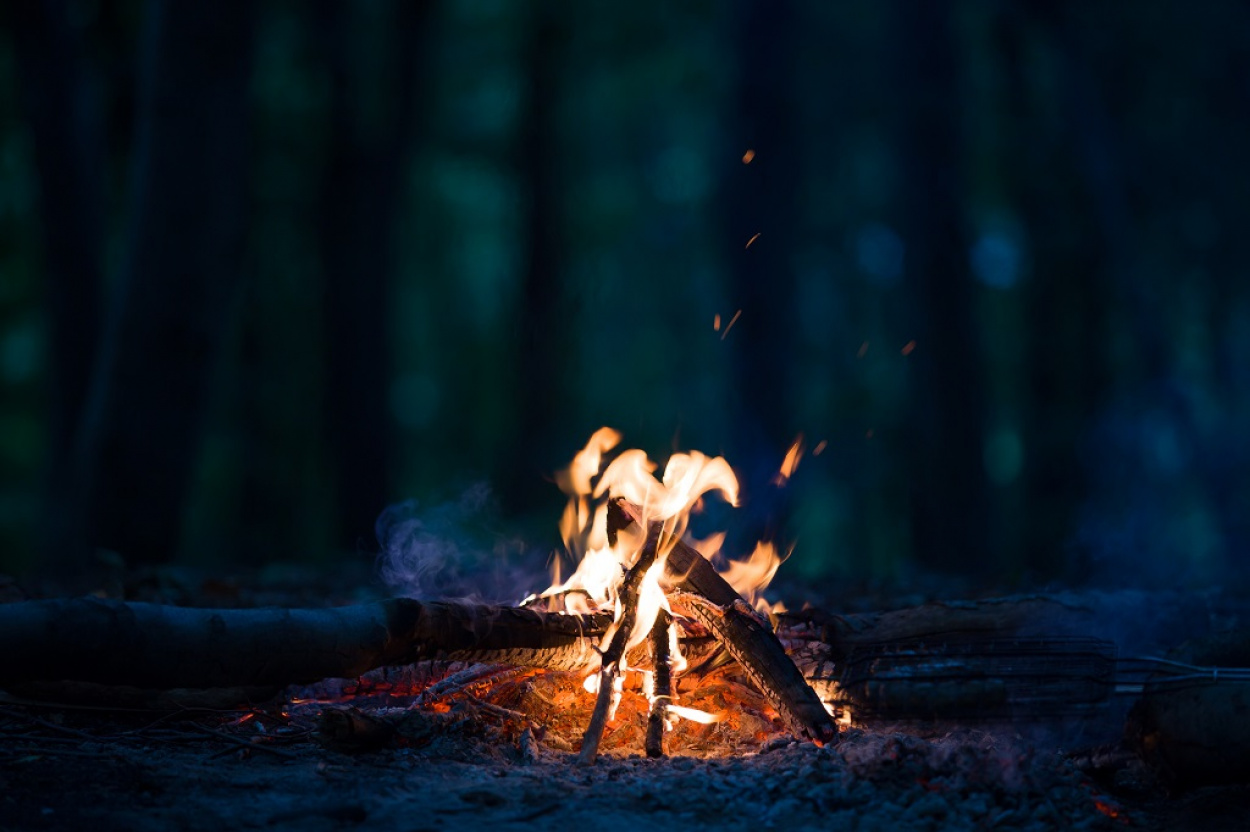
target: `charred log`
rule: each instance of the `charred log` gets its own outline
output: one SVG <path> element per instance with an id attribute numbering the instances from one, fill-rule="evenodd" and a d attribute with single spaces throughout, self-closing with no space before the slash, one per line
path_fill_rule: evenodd
<path id="1" fill-rule="evenodd" d="M 579 753 L 579 763 L 586 764 L 594 762 L 612 704 L 617 679 L 629 640 L 637 620 L 638 605 L 643 579 L 655 562 L 660 538 L 660 528 L 657 524 L 649 530 L 635 562 L 627 574 L 619 590 L 618 601 L 621 611 L 619 619 L 615 623 L 608 646 L 603 650 L 596 704 Z"/>
<path id="2" fill-rule="evenodd" d="M 656 758 L 664 756 L 664 734 L 667 717 L 667 708 L 672 696 L 672 677 L 670 659 L 670 633 L 672 625 L 672 617 L 667 611 L 661 610 L 657 616 L 650 635 L 654 667 L 654 686 L 651 709 L 648 718 L 645 750 L 647 757 Z"/>

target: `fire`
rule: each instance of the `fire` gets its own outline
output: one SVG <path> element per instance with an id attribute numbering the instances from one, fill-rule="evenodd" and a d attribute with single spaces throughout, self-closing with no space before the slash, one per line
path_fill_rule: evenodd
<path id="1" fill-rule="evenodd" d="M 719 557 L 725 534 L 714 534 L 700 541 L 688 536 L 689 517 L 713 493 L 731 505 L 737 505 L 739 488 L 736 475 L 723 456 L 711 457 L 697 451 L 673 454 L 657 479 L 658 466 L 640 449 L 627 449 L 609 457 L 622 438 L 618 431 L 605 427 L 595 432 L 566 469 L 557 475 L 557 484 L 569 497 L 559 526 L 567 552 L 577 563 L 573 573 L 561 581 L 557 562 L 552 585 L 540 595 L 549 610 L 575 613 L 614 610 L 618 625 L 623 617 L 619 595 L 626 572 L 638 559 L 647 529 L 660 523 L 661 535 L 654 564 L 646 571 L 639 591 L 636 616 L 628 638 L 626 652 L 646 639 L 661 611 L 672 613 L 663 585 L 667 554 L 676 540 L 683 539 L 709 560 Z M 722 573 L 733 588 L 750 601 L 770 582 L 782 560 L 773 544 L 761 542 L 746 560 L 726 560 Z M 616 535 L 615 543 L 608 542 L 608 502 L 619 497 L 638 507 L 642 520 Z M 680 717 L 703 722 L 716 721 L 715 715 L 667 704 L 667 718 Z M 801 457 L 801 440 L 792 448 L 780 470 L 788 478 Z M 679 674 L 686 667 L 673 633 L 670 646 L 670 667 Z M 599 676 L 592 667 L 585 684 L 588 691 L 598 690 Z M 615 624 L 604 637 L 601 648 L 606 649 L 617 629 Z M 625 658 L 620 659 L 620 670 L 626 670 Z"/>

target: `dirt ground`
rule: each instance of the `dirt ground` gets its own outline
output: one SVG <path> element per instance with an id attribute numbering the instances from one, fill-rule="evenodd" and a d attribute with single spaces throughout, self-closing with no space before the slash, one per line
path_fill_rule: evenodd
<path id="1" fill-rule="evenodd" d="M 684 705 L 729 713 L 722 722 L 705 726 L 682 722 L 668 740 L 669 757 L 653 761 L 639 756 L 646 703 L 628 690 L 604 741 L 605 754 L 592 766 L 579 766 L 575 753 L 594 698 L 557 674 L 528 673 L 491 677 L 443 701 L 421 703 L 347 681 L 290 690 L 264 703 L 162 709 L 88 700 L 61 706 L 0 693 L 0 830 L 330 830 L 384 828 L 398 832 L 449 829 L 592 828 L 601 832 L 637 832 L 642 827 L 690 830 L 848 829 L 881 830 L 1095 829 L 1242 830 L 1250 809 L 1250 785 L 1211 787 L 1170 795 L 1135 758 L 1110 743 L 1088 748 L 1059 735 L 967 724 L 923 727 L 863 726 L 845 730 L 838 743 L 823 748 L 785 736 L 765 704 L 726 672 L 681 692 Z M 169 603 L 294 606 L 333 596 L 299 575 L 292 589 L 255 590 L 259 583 L 178 585 L 124 595 Z M 326 713 L 343 714 L 346 707 L 383 726 L 378 735 L 336 734 Z M 445 667 L 407 670 L 407 695 L 452 671 Z"/>
<path id="2" fill-rule="evenodd" d="M 774 735 L 755 749 L 722 757 L 676 756 L 654 761 L 618 750 L 586 768 L 573 755 L 504 729 L 474 712 L 438 714 L 404 725 L 378 749 L 343 753 L 315 735 L 308 721 L 319 706 L 307 705 L 284 721 L 276 710 L 188 711 L 172 715 L 34 707 L 10 703 L 0 706 L 0 830 L 320 830 L 382 827 L 407 832 L 444 829 L 583 828 L 636 832 L 640 825 L 693 830 L 826 829 L 954 830 L 1007 829 L 1243 829 L 1250 787 L 1209 788 L 1169 798 L 1131 765 L 1091 766 L 1060 750 L 1037 750 L 1021 737 L 968 728 L 929 738 L 896 731 L 851 729 L 829 748 Z"/>

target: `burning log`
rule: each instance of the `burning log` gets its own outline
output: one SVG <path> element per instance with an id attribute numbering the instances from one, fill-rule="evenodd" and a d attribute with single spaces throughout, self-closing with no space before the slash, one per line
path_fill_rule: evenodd
<path id="1" fill-rule="evenodd" d="M 392 599 L 375 603 L 328 609 L 198 609 L 85 598 L 19 602 L 0 606 L 0 685 L 7 687 L 26 682 L 83 682 L 151 689 L 281 686 L 330 678 L 352 678 L 379 667 L 433 659 L 519 665 L 561 670 L 585 669 L 596 660 L 594 641 L 611 624 L 611 614 L 568 615 L 502 606 Z"/>
<path id="2" fill-rule="evenodd" d="M 654 675 L 651 708 L 648 718 L 647 732 L 644 747 L 647 756 L 653 758 L 664 757 L 664 735 L 667 719 L 667 709 L 672 697 L 672 681 L 670 649 L 672 618 L 668 611 L 662 610 L 657 615 L 650 636 L 654 667 Z"/>
<path id="3" fill-rule="evenodd" d="M 655 562 L 662 528 L 657 524 L 648 530 L 646 540 L 620 588 L 618 599 L 621 610 L 607 647 L 602 654 L 597 699 L 590 723 L 584 735 L 579 760 L 583 765 L 594 762 L 610 710 L 623 658 L 637 619 L 639 598 L 644 576 Z"/>
<path id="4" fill-rule="evenodd" d="M 745 603 L 741 597 L 701 554 L 679 539 L 667 556 L 665 580 L 669 589 L 684 592 L 683 599 L 697 619 L 712 632 L 743 669 L 791 730 L 798 734 L 823 743 L 837 741 L 837 728 L 825 707 L 774 633 Z M 609 523 L 638 522 L 642 512 L 623 499 L 610 503 Z M 618 519 L 612 520 L 613 512 L 618 512 Z"/>

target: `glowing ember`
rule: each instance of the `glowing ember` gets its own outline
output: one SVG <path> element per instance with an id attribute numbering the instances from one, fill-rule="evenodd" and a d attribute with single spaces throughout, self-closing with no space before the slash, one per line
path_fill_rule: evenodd
<path id="1" fill-rule="evenodd" d="M 916 347 L 916 340 L 911 340 L 902 347 L 900 351 L 903 356 L 907 356 L 911 354 Z"/>
<path id="2" fill-rule="evenodd" d="M 742 309 L 737 310 L 729 321 L 721 335 L 721 340 L 724 340 L 730 330 L 742 314 Z"/>
<path id="3" fill-rule="evenodd" d="M 784 486 L 792 476 L 803 454 L 803 437 L 800 433 L 787 453 L 777 474 L 773 480 L 773 485 Z"/>
<path id="4" fill-rule="evenodd" d="M 757 232 L 749 239 L 744 247 L 745 248 L 749 249 L 754 242 L 761 236 L 761 232 Z"/>
<path id="5" fill-rule="evenodd" d="M 755 152 L 752 148 L 745 151 L 742 157 L 743 164 L 750 164 L 753 160 L 755 156 Z"/>

